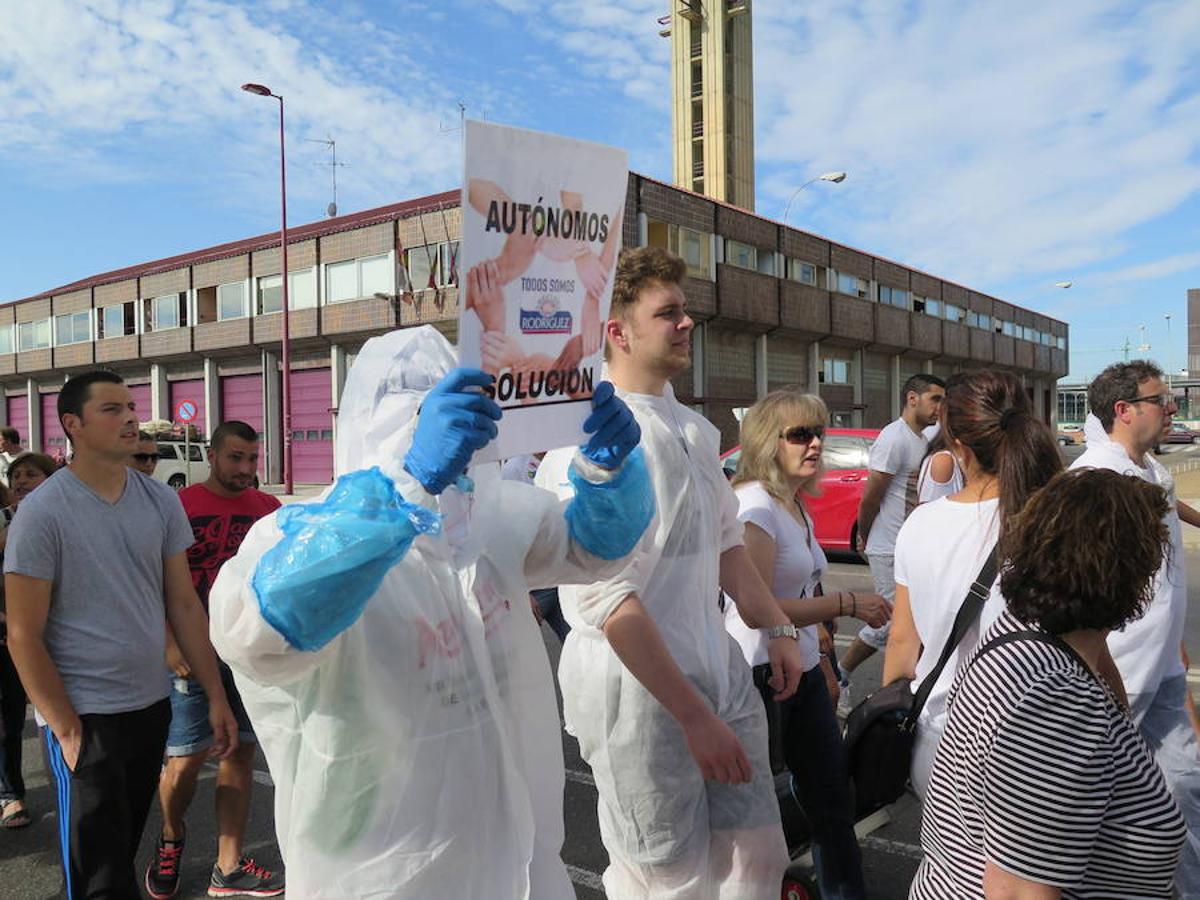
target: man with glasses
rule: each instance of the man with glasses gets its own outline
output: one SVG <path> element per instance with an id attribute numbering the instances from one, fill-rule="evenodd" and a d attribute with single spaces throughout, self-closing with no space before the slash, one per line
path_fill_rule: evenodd
<path id="1" fill-rule="evenodd" d="M 144 431 L 139 431 L 137 448 L 131 456 L 129 466 L 134 469 L 149 477 L 153 477 L 159 457 L 159 452 L 155 438 L 151 435 Z"/>
<path id="2" fill-rule="evenodd" d="M 942 402 L 945 396 L 945 382 L 931 374 L 915 374 L 906 381 L 901 392 L 903 408 L 900 417 L 881 430 L 870 451 L 868 480 L 858 509 L 858 549 L 866 554 L 876 593 L 884 597 L 890 609 L 895 597 L 894 554 L 895 541 L 907 512 L 913 505 L 907 495 L 910 475 L 918 470 L 926 453 L 928 441 L 923 431 L 938 422 Z M 850 689 L 850 676 L 857 666 L 886 646 L 890 621 L 879 627 L 864 625 L 839 663 L 842 675 L 839 713 L 848 714 L 853 704 Z"/>
<path id="3" fill-rule="evenodd" d="M 1189 835 L 1176 874 L 1176 889 L 1182 898 L 1200 898 L 1200 750 L 1187 713 L 1187 672 L 1181 653 L 1187 598 L 1187 580 L 1179 510 L 1192 519 L 1196 513 L 1176 499 L 1173 477 L 1153 456 L 1152 450 L 1170 428 L 1177 406 L 1162 379 L 1162 371 L 1151 362 L 1141 360 L 1114 364 L 1102 371 L 1089 385 L 1088 398 L 1091 415 L 1085 428 L 1089 447 L 1070 467 L 1107 468 L 1160 485 L 1168 494 L 1169 510 L 1163 521 L 1171 536 L 1172 551 L 1155 577 L 1155 595 L 1144 616 L 1108 636 L 1108 645 L 1128 697 L 1130 714 L 1164 774 L 1169 787 L 1188 823 Z"/>

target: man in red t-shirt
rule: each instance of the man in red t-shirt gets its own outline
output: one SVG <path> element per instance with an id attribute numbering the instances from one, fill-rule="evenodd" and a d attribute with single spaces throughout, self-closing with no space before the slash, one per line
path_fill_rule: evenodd
<path id="1" fill-rule="evenodd" d="M 208 455 L 211 473 L 205 482 L 183 489 L 179 495 L 193 530 L 195 542 L 186 553 L 195 589 L 207 611 L 209 592 L 223 562 L 234 556 L 252 525 L 281 506 L 275 497 L 253 488 L 259 457 L 259 437 L 253 428 L 242 421 L 227 421 L 214 430 Z M 171 695 L 172 717 L 167 743 L 167 761 L 161 777 L 159 794 L 164 823 L 155 854 L 146 871 L 146 890 L 156 900 L 165 900 L 177 892 L 185 831 L 184 819 L 212 741 L 205 695 L 188 668 L 173 639 L 168 635 L 167 664 L 175 676 Z M 233 756 L 219 762 L 216 796 L 218 855 L 210 879 L 209 895 L 269 897 L 284 894 L 283 874 L 267 871 L 242 852 L 257 741 L 228 667 L 221 663 L 222 681 L 238 723 L 240 743 Z"/>

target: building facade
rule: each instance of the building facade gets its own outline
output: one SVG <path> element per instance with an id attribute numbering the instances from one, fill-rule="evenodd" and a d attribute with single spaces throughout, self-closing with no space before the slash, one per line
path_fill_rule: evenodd
<path id="1" fill-rule="evenodd" d="M 671 40 L 673 164 L 674 184 L 751 211 L 755 202 L 752 19 L 749 0 L 671 0 L 672 11 L 662 34 Z"/>
<path id="2" fill-rule="evenodd" d="M 680 254 L 688 265 L 684 288 L 695 327 L 692 367 L 673 381 L 676 394 L 719 426 L 725 447 L 738 438 L 734 411 L 780 385 L 799 384 L 825 398 L 835 425 L 881 427 L 900 412 L 899 388 L 908 376 L 921 371 L 944 375 L 971 367 L 999 366 L 1021 374 L 1038 414 L 1050 423 L 1056 414 L 1055 382 L 1067 368 L 1068 326 L 1064 323 L 965 287 L 631 172 L 623 222 L 624 245 L 660 245 Z M 246 420 L 263 435 L 263 478 L 273 484 L 281 479 L 280 258 L 277 232 L 102 274 L 0 307 L 0 419 L 18 429 L 28 449 L 65 452 L 65 438 L 56 414 L 57 393 L 70 375 L 101 365 L 120 373 L 130 385 L 143 419 L 174 419 L 179 403 L 189 399 L 200 409 L 196 425 L 206 437 L 224 419 Z M 459 308 L 457 253 L 460 228 L 459 192 L 451 191 L 290 229 L 288 252 L 294 481 L 324 483 L 332 477 L 338 405 L 347 370 L 366 339 L 399 327 L 431 323 L 455 341 Z"/>

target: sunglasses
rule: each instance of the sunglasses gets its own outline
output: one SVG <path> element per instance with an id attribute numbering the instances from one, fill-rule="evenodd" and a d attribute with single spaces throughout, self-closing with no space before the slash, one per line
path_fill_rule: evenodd
<path id="1" fill-rule="evenodd" d="M 160 456 L 156 453 L 136 453 L 132 455 L 135 460 L 140 463 L 145 463 L 151 461 L 157 461 Z"/>
<path id="2" fill-rule="evenodd" d="M 788 443 L 796 445 L 805 445 L 811 443 L 814 439 L 823 439 L 825 432 L 824 426 L 797 426 L 792 428 L 781 431 L 779 437 L 785 439 Z"/>
<path id="3" fill-rule="evenodd" d="M 1133 398 L 1128 398 L 1124 401 L 1131 404 L 1143 402 L 1151 403 L 1164 408 L 1170 403 L 1172 398 L 1169 393 L 1158 394 L 1142 396 L 1137 396 Z"/>

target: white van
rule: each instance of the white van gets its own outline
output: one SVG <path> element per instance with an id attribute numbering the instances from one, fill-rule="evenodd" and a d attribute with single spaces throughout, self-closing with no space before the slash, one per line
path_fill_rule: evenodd
<path id="1" fill-rule="evenodd" d="M 184 441 L 157 439 L 159 460 L 153 477 L 177 490 L 189 485 L 205 481 L 209 474 L 209 465 L 207 459 L 207 444 L 195 442 L 186 445 Z"/>

